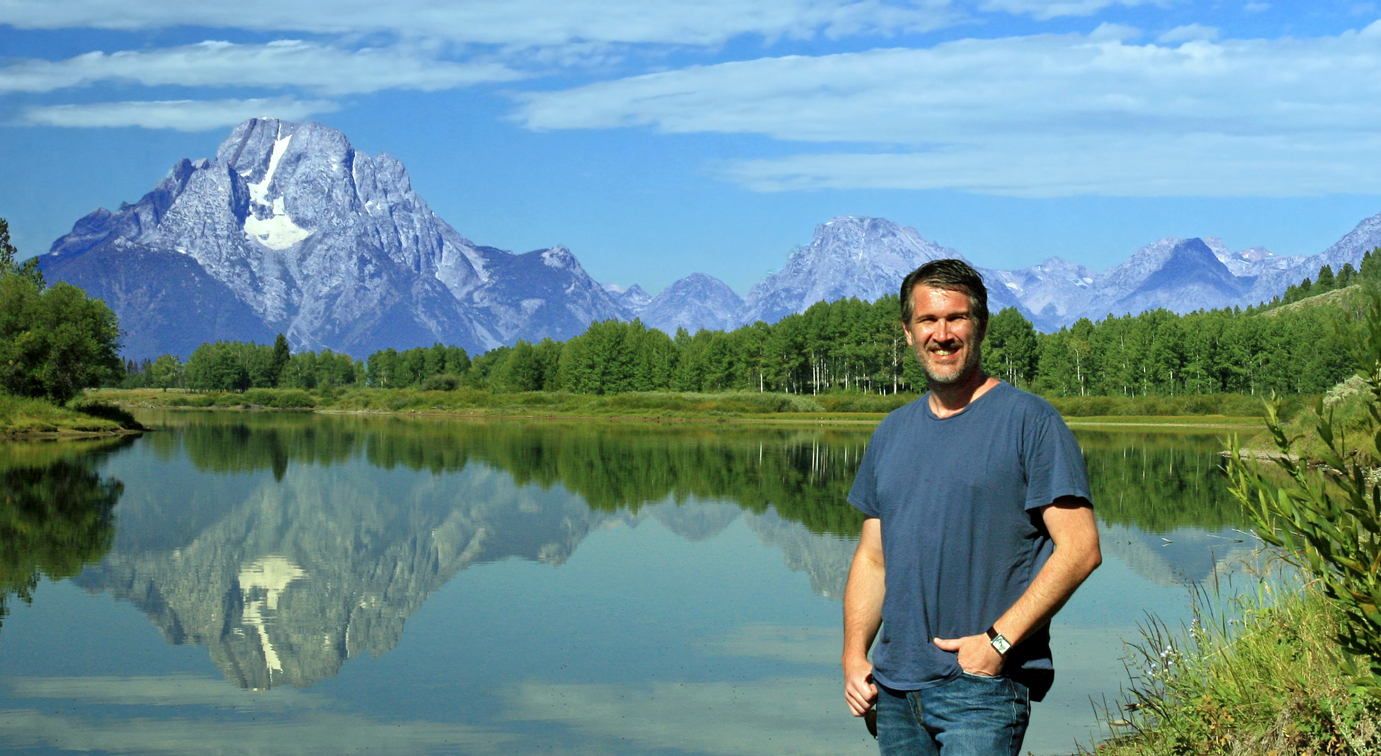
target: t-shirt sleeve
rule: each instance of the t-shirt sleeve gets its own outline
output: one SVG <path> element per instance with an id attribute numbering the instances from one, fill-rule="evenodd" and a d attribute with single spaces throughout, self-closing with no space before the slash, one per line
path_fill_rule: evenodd
<path id="1" fill-rule="evenodd" d="M 1046 506 L 1063 496 L 1073 496 L 1092 503 L 1083 454 L 1073 434 L 1055 410 L 1039 411 L 1028 426 L 1024 446 L 1024 460 L 1027 479 L 1027 497 L 1024 509 L 1031 510 Z"/>
<path id="2" fill-rule="evenodd" d="M 869 517 L 881 517 L 881 512 L 877 495 L 876 458 L 880 452 L 879 433 L 875 432 L 866 449 L 847 498 L 849 503 Z"/>

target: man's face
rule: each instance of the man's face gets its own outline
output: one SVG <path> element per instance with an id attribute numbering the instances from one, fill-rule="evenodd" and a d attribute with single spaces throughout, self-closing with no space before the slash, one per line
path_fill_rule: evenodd
<path id="1" fill-rule="evenodd" d="M 932 383 L 949 384 L 961 382 L 978 369 L 980 358 L 980 344 L 983 337 L 982 327 L 972 313 L 969 296 L 962 292 L 917 285 L 912 291 L 913 311 L 911 320 L 905 328 L 908 343 L 914 350 L 923 369 Z"/>

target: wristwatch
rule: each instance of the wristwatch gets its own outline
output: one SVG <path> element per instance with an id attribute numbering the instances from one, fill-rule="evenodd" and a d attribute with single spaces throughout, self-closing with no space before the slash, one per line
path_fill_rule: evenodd
<path id="1" fill-rule="evenodd" d="M 1007 639 L 991 625 L 986 632 L 991 645 L 1001 656 L 1005 657 L 1012 645 Z"/>

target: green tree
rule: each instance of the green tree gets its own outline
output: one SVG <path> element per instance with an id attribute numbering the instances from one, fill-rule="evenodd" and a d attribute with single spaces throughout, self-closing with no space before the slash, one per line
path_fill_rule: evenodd
<path id="1" fill-rule="evenodd" d="M 175 355 L 165 354 L 154 360 L 146 371 L 148 375 L 148 383 L 151 387 L 164 389 L 180 387 L 183 381 L 183 366 L 181 362 Z"/>
<path id="2" fill-rule="evenodd" d="M 1316 293 L 1320 293 L 1332 290 L 1335 286 L 1335 275 L 1330 265 L 1323 265 L 1319 271 L 1315 285 L 1317 289 Z"/>
<path id="3" fill-rule="evenodd" d="M 282 383 L 283 373 L 291 358 L 291 351 L 284 335 L 280 332 L 275 338 L 270 366 L 271 387 L 277 387 Z"/>
<path id="4" fill-rule="evenodd" d="M 38 262 L 36 257 L 21 263 L 17 262 L 18 251 L 11 242 L 7 219 L 0 218 L 0 277 L 12 275 L 17 275 L 30 281 L 40 290 L 46 286 L 41 272 L 38 268 Z"/>
<path id="5" fill-rule="evenodd" d="M 1033 326 L 1017 309 L 1008 307 L 990 318 L 983 344 L 983 364 L 985 371 L 1015 386 L 1025 388 L 1031 385 L 1036 376 L 1038 353 L 1037 337 Z"/>
<path id="6" fill-rule="evenodd" d="M 75 396 L 84 388 L 114 381 L 123 373 L 123 364 L 118 356 L 119 334 L 117 318 L 101 300 L 93 299 L 76 287 L 63 283 L 44 289 L 30 276 L 12 272 L 0 277 L 0 388 L 17 395 L 46 398 L 61 404 Z"/>

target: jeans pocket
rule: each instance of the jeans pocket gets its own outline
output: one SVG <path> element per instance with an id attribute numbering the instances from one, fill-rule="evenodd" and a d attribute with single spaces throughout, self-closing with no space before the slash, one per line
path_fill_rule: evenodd
<path id="1" fill-rule="evenodd" d="M 965 677 L 972 679 L 983 680 L 997 680 L 1001 679 L 1000 676 L 979 674 L 970 672 L 961 668 L 961 674 Z"/>

